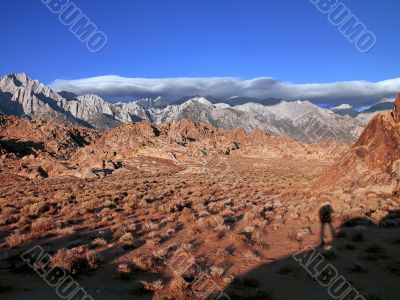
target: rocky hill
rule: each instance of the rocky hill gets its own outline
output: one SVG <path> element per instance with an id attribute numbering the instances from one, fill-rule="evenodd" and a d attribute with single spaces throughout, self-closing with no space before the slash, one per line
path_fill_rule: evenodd
<path id="1" fill-rule="evenodd" d="M 331 188 L 360 189 L 364 189 L 372 191 L 399 194 L 400 170 L 400 154 L 399 150 L 400 144 L 400 93 L 395 102 L 392 112 L 386 112 L 376 115 L 369 123 L 356 143 L 344 154 L 342 158 L 329 169 L 321 178 L 318 183 L 318 186 L 327 186 Z"/>
<path id="2" fill-rule="evenodd" d="M 128 169 L 144 158 L 164 160 L 176 165 L 189 165 L 200 168 L 215 156 L 236 156 L 317 160 L 327 162 L 332 161 L 346 149 L 349 145 L 330 142 L 321 142 L 313 144 L 305 144 L 282 137 L 272 136 L 266 131 L 227 130 L 206 124 L 184 120 L 159 124 L 152 124 L 148 121 L 127 123 L 102 133 L 87 128 L 61 124 L 36 118 L 31 121 L 15 117 L 0 117 L 1 135 L 0 145 L 3 153 L 2 161 L 5 165 L 22 167 L 27 171 L 18 173 L 24 175 L 39 167 L 45 170 L 49 176 L 68 175 L 83 177 L 90 177 L 110 174 L 119 169 Z"/>
<path id="3" fill-rule="evenodd" d="M 20 118 L 12 116 L 0 116 L 0 165 L 3 171 L 7 171 L 29 177 L 46 177 L 52 174 L 61 174 L 69 170 L 67 161 L 80 149 L 92 143 L 100 137 L 99 132 L 79 126 L 66 125 L 59 123 L 37 118 L 30 120 Z"/>

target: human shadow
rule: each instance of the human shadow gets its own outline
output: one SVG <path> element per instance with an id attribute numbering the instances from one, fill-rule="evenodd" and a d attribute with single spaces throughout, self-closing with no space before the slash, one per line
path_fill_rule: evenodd
<path id="1" fill-rule="evenodd" d="M 335 232 L 334 228 L 332 224 L 332 216 L 333 212 L 334 212 L 332 207 L 330 204 L 326 204 L 321 207 L 319 211 L 320 225 L 321 223 L 320 234 L 320 246 L 323 247 L 327 245 L 327 239 L 326 228 L 327 226 L 329 230 L 332 237 L 333 239 L 335 236 Z"/>
<path id="2" fill-rule="evenodd" d="M 313 300 L 336 299 L 351 300 L 374 299 L 397 300 L 400 294 L 400 257 L 400 210 L 391 211 L 376 224 L 366 217 L 353 218 L 346 221 L 339 227 L 329 249 L 317 246 L 306 247 L 300 252 L 260 266 L 234 280 L 223 292 L 232 300 L 239 299 L 270 299 L 285 300 L 289 299 L 304 300 Z M 321 228 L 327 226 L 332 229 L 329 220 L 324 213 Z M 326 207 L 327 211 L 332 215 L 330 209 Z M 321 238 L 325 236 L 322 232 Z"/>

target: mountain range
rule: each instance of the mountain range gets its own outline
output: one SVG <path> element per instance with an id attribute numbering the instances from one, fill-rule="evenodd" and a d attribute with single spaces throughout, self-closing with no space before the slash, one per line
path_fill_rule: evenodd
<path id="1" fill-rule="evenodd" d="M 385 110 L 392 106 L 381 103 L 360 114 L 347 103 L 331 110 L 317 106 L 309 101 L 285 101 L 278 99 L 267 99 L 263 100 L 239 97 L 232 97 L 223 101 L 217 101 L 211 97 L 194 96 L 181 99 L 172 104 L 160 97 L 154 99 L 150 98 L 127 102 L 110 103 L 96 95 L 88 94 L 79 96 L 66 91 L 56 92 L 37 80 L 33 80 L 24 73 L 8 74 L 0 79 L 0 113 L 22 117 L 41 117 L 68 124 L 79 125 L 100 130 L 107 130 L 125 123 L 145 120 L 157 124 L 170 121 L 177 121 L 185 119 L 208 124 L 225 129 L 266 130 L 272 135 L 279 135 L 305 142 L 313 142 L 326 139 L 349 142 L 355 140 L 369 121 L 378 111 Z"/>

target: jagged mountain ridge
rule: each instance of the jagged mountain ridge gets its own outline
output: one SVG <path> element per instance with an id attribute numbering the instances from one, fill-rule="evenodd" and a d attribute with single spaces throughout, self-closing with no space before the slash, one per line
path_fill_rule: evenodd
<path id="1" fill-rule="evenodd" d="M 87 125 L 74 118 L 69 112 L 64 110 L 62 106 L 66 100 L 58 94 L 38 81 L 30 79 L 26 74 L 22 73 L 7 75 L 0 79 L 0 109 L 5 115 L 28 116 L 35 116 L 46 117 L 64 123 Z"/>
<path id="2" fill-rule="evenodd" d="M 163 109 L 152 109 L 152 122 L 159 123 L 170 121 L 177 121 L 186 118 L 194 121 L 212 124 L 213 126 L 220 127 L 227 129 L 233 129 L 242 128 L 249 131 L 254 130 L 267 130 L 273 135 L 280 135 L 288 137 L 292 139 L 308 142 L 314 142 L 319 140 L 328 139 L 340 141 L 351 141 L 357 138 L 370 118 L 355 118 L 345 115 L 338 115 L 327 109 L 320 108 L 308 101 L 284 101 L 268 106 L 257 103 L 248 103 L 232 107 L 224 103 L 214 104 L 202 97 L 197 97 L 191 99 L 180 105 L 171 105 Z"/>
<path id="3" fill-rule="evenodd" d="M 242 128 L 247 131 L 260 130 L 266 130 L 273 135 L 282 135 L 298 141 L 311 142 L 326 139 L 342 141 L 352 141 L 356 139 L 373 114 L 354 118 L 347 115 L 335 114 L 330 110 L 319 107 L 307 101 L 275 101 L 269 105 L 265 105 L 258 103 L 248 103 L 232 106 L 226 103 L 214 103 L 213 99 L 199 96 L 187 98 L 174 104 L 169 104 L 163 99 L 159 97 L 155 99 L 141 99 L 133 102 L 112 104 L 96 95 L 84 95 L 78 96 L 64 91 L 58 93 L 36 80 L 32 80 L 24 73 L 8 74 L 0 79 L 0 111 L 7 115 L 44 117 L 60 122 L 95 128 L 103 131 L 127 122 L 146 120 L 157 123 L 187 119 L 208 124 L 225 129 L 237 129 Z"/>

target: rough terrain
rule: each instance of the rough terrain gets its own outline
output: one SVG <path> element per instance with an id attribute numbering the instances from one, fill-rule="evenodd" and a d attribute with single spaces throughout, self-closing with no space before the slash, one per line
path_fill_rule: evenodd
<path id="1" fill-rule="evenodd" d="M 381 128 L 385 128 L 394 143 L 387 143 L 381 157 L 396 155 L 398 99 L 393 115 L 377 115 L 369 127 L 384 119 L 384 126 L 365 130 L 355 146 L 325 141 L 315 144 L 304 144 L 258 131 L 250 133 L 220 129 L 208 125 L 186 121 L 156 125 L 144 122 L 125 124 L 104 133 L 37 119 L 31 121 L 7 117 L 1 118 L 0 208 L 0 295 L 10 299 L 56 299 L 55 290 L 21 260 L 21 254 L 38 244 L 52 257 L 47 267 L 64 269 L 95 299 L 199 299 L 220 295 L 222 299 L 330 299 L 326 289 L 317 284 L 290 255 L 317 249 L 367 299 L 398 299 L 400 267 L 399 254 L 400 199 L 389 189 L 377 190 L 375 186 L 347 185 L 335 170 L 336 165 L 364 144 L 381 146 L 382 139 L 368 137 L 382 135 Z M 320 207 L 328 203 L 334 208 L 333 222 L 337 234 L 321 241 Z M 47 268 L 39 263 L 34 266 L 39 271 Z"/>

